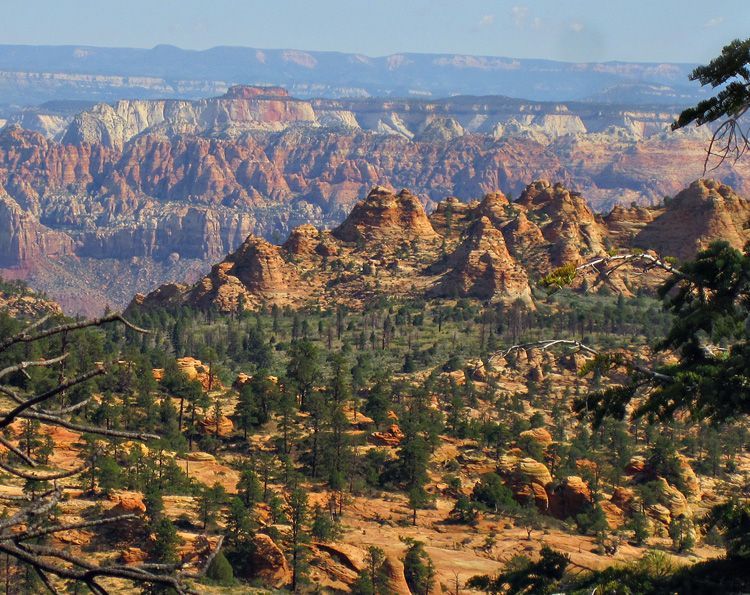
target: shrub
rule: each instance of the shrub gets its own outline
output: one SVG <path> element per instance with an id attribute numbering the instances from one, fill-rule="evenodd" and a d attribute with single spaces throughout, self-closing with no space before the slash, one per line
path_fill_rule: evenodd
<path id="1" fill-rule="evenodd" d="M 206 572 L 207 578 L 223 586 L 231 586 L 234 582 L 234 575 L 232 567 L 222 551 L 219 551 L 215 557 L 212 560 Z"/>

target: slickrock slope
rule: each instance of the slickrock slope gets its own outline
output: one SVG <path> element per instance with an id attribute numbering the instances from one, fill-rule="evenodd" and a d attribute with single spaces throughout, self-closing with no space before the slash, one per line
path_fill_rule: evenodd
<path id="1" fill-rule="evenodd" d="M 451 197 L 440 203 L 429 218 L 417 198 L 404 189 L 397 194 L 376 186 L 363 201 L 358 202 L 345 221 L 332 231 L 320 230 L 308 224 L 296 228 L 281 247 L 251 235 L 238 250 L 213 267 L 209 275 L 194 286 L 165 285 L 146 296 L 138 295 L 133 303 L 146 306 L 188 304 L 201 308 L 214 307 L 223 311 L 257 308 L 264 304 L 297 307 L 343 303 L 359 308 L 375 296 L 473 297 L 487 301 L 522 301 L 532 304 L 532 284 L 561 264 L 580 263 L 615 248 L 633 248 L 649 234 L 657 234 L 664 243 L 672 237 L 661 229 L 676 229 L 682 240 L 678 250 L 661 252 L 687 259 L 713 239 L 724 239 L 741 249 L 748 233 L 744 226 L 750 219 L 750 205 L 727 187 L 710 180 L 699 180 L 664 207 L 652 209 L 618 209 L 605 219 L 593 213 L 581 195 L 542 179 L 529 185 L 515 203 L 499 192 L 487 194 L 482 200 L 464 204 Z M 641 284 L 657 284 L 660 278 L 643 276 Z M 628 292 L 628 284 L 617 278 L 612 281 Z M 693 217 L 694 225 L 681 225 L 679 221 Z M 633 229 L 641 229 L 632 244 Z M 674 248 L 654 241 L 654 247 Z M 713 205 L 707 216 L 706 205 Z"/>

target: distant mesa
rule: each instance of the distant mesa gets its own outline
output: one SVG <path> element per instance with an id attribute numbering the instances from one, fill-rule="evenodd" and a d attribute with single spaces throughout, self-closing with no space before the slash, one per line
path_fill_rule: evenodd
<path id="1" fill-rule="evenodd" d="M 223 97 L 229 99 L 249 99 L 259 97 L 289 97 L 289 93 L 287 89 L 277 86 L 261 86 L 235 85 L 228 89 Z"/>

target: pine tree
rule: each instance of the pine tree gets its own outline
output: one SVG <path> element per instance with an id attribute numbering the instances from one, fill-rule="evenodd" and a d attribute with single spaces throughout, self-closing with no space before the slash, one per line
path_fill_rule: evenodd
<path id="1" fill-rule="evenodd" d="M 307 568 L 306 559 L 307 549 L 305 545 L 309 540 L 307 529 L 309 510 L 307 493 L 300 486 L 294 486 L 289 492 L 286 503 L 286 510 L 290 526 L 289 544 L 290 556 L 290 564 L 292 572 L 292 591 L 296 593 L 303 583 Z"/>
<path id="2" fill-rule="evenodd" d="M 404 566 L 404 577 L 411 592 L 415 595 L 428 595 L 434 584 L 436 572 L 432 561 L 424 548 L 424 543 L 419 541 L 409 541 L 407 544 L 407 550 L 403 560 Z"/>

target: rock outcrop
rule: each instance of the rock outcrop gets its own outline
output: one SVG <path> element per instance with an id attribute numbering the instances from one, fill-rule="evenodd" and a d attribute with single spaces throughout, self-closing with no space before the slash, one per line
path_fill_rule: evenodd
<path id="1" fill-rule="evenodd" d="M 316 123 L 316 117 L 312 105 L 308 102 L 291 98 L 286 90 L 278 87 L 255 87 L 237 86 L 231 88 L 221 97 L 196 101 L 180 100 L 122 100 L 111 105 L 102 103 L 76 116 L 64 134 L 62 141 L 67 144 L 101 144 L 107 147 L 120 149 L 131 139 L 147 130 L 151 133 L 161 133 L 166 137 L 178 134 L 228 135 L 233 137 L 250 130 L 280 130 L 294 123 Z"/>
<path id="2" fill-rule="evenodd" d="M 417 197 L 405 189 L 395 195 L 386 188 L 376 187 L 368 195 L 366 200 L 358 202 L 344 222 L 333 231 L 333 236 L 345 242 L 406 242 L 426 240 L 434 240 L 438 237 Z"/>
<path id="3" fill-rule="evenodd" d="M 522 266 L 512 258 L 507 248 L 503 234 L 491 224 L 490 219 L 484 216 L 470 227 L 463 240 L 449 257 L 447 262 L 448 272 L 433 291 L 436 295 L 457 296 L 472 296 L 485 300 L 491 299 L 498 294 L 531 303 L 531 292 L 527 275 Z"/>
<path id="4" fill-rule="evenodd" d="M 190 301 L 200 307 L 214 306 L 223 311 L 232 311 L 255 307 L 264 302 L 274 303 L 283 305 L 299 298 L 305 298 L 305 288 L 296 268 L 284 258 L 282 248 L 274 245 L 261 238 L 250 236 L 237 251 L 228 256 L 226 260 L 213 267 L 209 275 L 199 282 L 190 293 Z"/>
<path id="5" fill-rule="evenodd" d="M 593 503 L 591 492 L 588 485 L 581 477 L 575 476 L 568 476 L 563 481 L 552 493 L 550 499 L 550 512 L 558 518 L 563 519 L 574 516 L 583 512 Z"/>
<path id="6" fill-rule="evenodd" d="M 559 183 L 553 184 L 545 180 L 540 180 L 528 186 L 518 199 L 518 205 L 526 208 L 528 217 L 532 216 L 538 221 L 543 236 L 550 245 L 550 259 L 554 267 L 569 263 L 577 263 L 606 252 L 605 239 L 608 233 L 602 221 L 596 217 L 580 193 L 572 192 Z"/>
<path id="7" fill-rule="evenodd" d="M 677 222 L 706 200 L 674 201 L 670 208 L 613 213 L 610 238 L 584 203 L 602 211 L 619 202 L 651 203 L 676 193 L 700 174 L 705 138 L 680 134 L 665 139 L 653 133 L 661 125 L 630 126 L 637 119 L 671 122 L 670 114 L 628 112 L 620 117 L 621 132 L 606 131 L 601 114 L 592 113 L 588 119 L 564 109 L 537 106 L 521 115 L 517 105 L 497 106 L 498 101 L 432 103 L 415 101 L 300 101 L 278 88 L 238 87 L 215 99 L 122 101 L 88 108 L 73 120 L 61 143 L 11 123 L 0 131 L 0 183 L 8 197 L 0 205 L 0 267 L 11 268 L 69 308 L 98 314 L 105 303 L 124 305 L 133 294 L 166 282 L 195 278 L 223 256 L 237 249 L 251 233 L 269 239 L 308 222 L 319 228 L 334 227 L 369 189 L 379 184 L 408 187 L 428 210 L 446 196 L 476 197 L 491 193 L 484 205 L 453 208 L 449 230 L 437 211 L 432 231 L 453 242 L 466 230 L 464 224 L 485 216 L 503 234 L 508 252 L 536 279 L 551 266 L 596 254 L 603 244 L 619 245 L 635 234 L 643 244 L 662 237 L 667 252 L 672 241 L 658 226 L 670 227 L 669 210 L 686 204 L 671 220 Z M 685 242 L 681 249 L 687 254 L 715 234 L 725 234 L 736 245 L 747 233 L 736 225 L 743 212 L 719 187 L 707 194 L 728 203 L 720 215 L 708 217 L 712 224 L 687 226 L 696 239 Z M 421 242 L 433 235 L 424 219 L 409 219 L 408 201 L 401 197 L 399 207 L 407 234 L 400 242 Z M 747 191 L 750 172 L 741 162 L 718 171 L 742 193 Z M 539 176 L 581 188 L 586 201 L 562 187 L 540 182 L 525 190 L 527 183 Z M 348 242 L 370 232 L 366 223 L 337 230 Z M 497 189 L 524 196 L 512 205 Z M 324 242 L 320 249 L 324 258 L 333 244 Z M 362 219 L 379 216 L 375 208 Z"/>
<path id="8" fill-rule="evenodd" d="M 486 194 L 482 200 L 464 204 L 452 198 L 438 204 L 429 218 L 418 198 L 405 190 L 395 194 L 379 186 L 357 203 L 343 223 L 330 232 L 306 223 L 294 229 L 281 247 L 251 234 L 238 249 L 212 268 L 210 273 L 192 287 L 168 284 L 145 296 L 136 296 L 134 306 L 189 304 L 201 308 L 214 307 L 224 312 L 258 308 L 266 303 L 297 308 L 315 303 L 322 306 L 336 300 L 357 307 L 376 294 L 436 297 L 473 297 L 489 302 L 521 300 L 533 308 L 531 281 L 549 273 L 555 265 L 578 263 L 603 254 L 633 235 L 625 221 L 648 220 L 639 235 L 671 212 L 669 208 L 647 210 L 631 218 L 627 210 L 618 210 L 608 220 L 593 213 L 581 195 L 541 179 L 527 187 L 517 202 L 511 202 L 500 192 Z M 746 201 L 713 182 L 704 180 L 695 186 L 723 191 L 735 214 L 736 242 L 743 231 L 738 228 Z M 544 380 L 542 360 L 529 363 L 528 375 L 534 381 Z M 656 273 L 639 278 L 638 284 L 655 286 L 662 279 Z M 629 290 L 622 279 L 615 276 L 607 281 L 625 291 Z M 708 235 L 695 236 L 697 247 Z M 607 221 L 614 221 L 611 233 Z"/>
<path id="9" fill-rule="evenodd" d="M 697 251 L 706 247 L 712 240 L 721 239 L 738 249 L 742 249 L 750 238 L 750 229 L 747 224 L 750 219 L 750 202 L 736 194 L 731 187 L 712 180 L 698 180 L 669 200 L 661 214 L 643 228 L 636 236 L 633 242 L 635 246 L 654 250 L 666 256 L 673 256 L 683 261 L 694 256 Z"/>
<path id="10" fill-rule="evenodd" d="M 266 584 L 276 588 L 283 588 L 291 581 L 291 571 L 286 558 L 283 552 L 273 540 L 267 535 L 263 533 L 257 533 L 253 539 L 254 548 L 252 556 L 251 565 L 254 570 L 255 575 Z"/>

